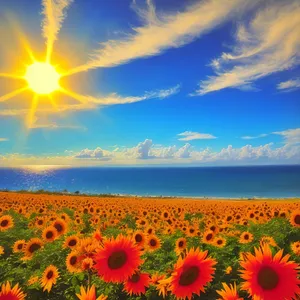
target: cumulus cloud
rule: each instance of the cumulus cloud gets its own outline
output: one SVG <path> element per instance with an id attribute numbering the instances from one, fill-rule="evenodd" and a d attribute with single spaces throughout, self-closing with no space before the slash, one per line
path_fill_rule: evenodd
<path id="1" fill-rule="evenodd" d="M 178 139 L 181 141 L 188 141 L 202 139 L 215 139 L 216 137 L 210 134 L 195 132 L 190 131 L 186 131 L 177 135 L 182 137 Z"/>
<path id="2" fill-rule="evenodd" d="M 182 12 L 173 12 L 168 14 L 157 13 L 152 1 L 147 1 L 148 7 L 146 10 L 136 6 L 134 1 L 134 7 L 141 18 L 144 26 L 133 28 L 134 34 L 127 34 L 125 38 L 118 40 L 111 40 L 100 44 L 100 49 L 96 50 L 92 56 L 92 59 L 86 64 L 69 71 L 67 74 L 74 73 L 100 67 L 110 67 L 123 64 L 134 59 L 158 55 L 163 51 L 167 49 L 180 47 L 192 41 L 238 13 L 240 14 L 244 11 L 259 1 L 255 0 L 250 1 L 240 0 L 222 0 L 224 1 L 212 0 L 201 1 L 188 7 Z"/>
<path id="3" fill-rule="evenodd" d="M 260 134 L 256 136 L 242 136 L 241 139 L 249 140 L 252 139 L 262 138 L 268 136 L 268 134 Z"/>
<path id="4" fill-rule="evenodd" d="M 249 23 L 239 25 L 236 35 L 236 44 L 232 46 L 233 50 L 232 53 L 224 53 L 218 58 L 213 60 L 211 64 L 215 71 L 216 75 L 208 77 L 208 79 L 201 81 L 198 90 L 192 95 L 203 95 L 207 93 L 227 88 L 234 88 L 253 87 L 253 82 L 270 74 L 290 69 L 298 65 L 300 61 L 300 41 L 299 37 L 300 25 L 300 2 L 297 0 L 287 0 L 285 1 L 269 1 L 267 5 L 256 14 Z"/>
<path id="5" fill-rule="evenodd" d="M 88 149 L 89 148 L 84 149 L 77 153 L 73 156 L 74 158 L 83 159 L 92 159 L 103 160 L 107 160 L 111 159 L 112 155 L 111 152 L 104 150 L 99 147 L 95 148 L 97 149 L 92 150 Z"/>
<path id="6" fill-rule="evenodd" d="M 297 89 L 300 88 L 300 78 L 295 78 L 297 79 L 293 79 L 286 81 L 282 82 L 277 85 L 277 89 L 289 92 L 287 91 L 292 91 Z"/>

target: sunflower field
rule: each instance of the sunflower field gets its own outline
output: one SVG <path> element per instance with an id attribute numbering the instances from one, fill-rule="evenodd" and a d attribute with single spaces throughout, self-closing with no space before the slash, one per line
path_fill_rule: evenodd
<path id="1" fill-rule="evenodd" d="M 265 201 L 243 201 L 145 198 L 133 197 L 99 197 L 0 192 L 0 300 L 43 299 L 115 300 L 120 299 L 219 299 L 227 300 L 242 299 L 271 300 L 300 299 L 300 203 L 297 199 Z"/>

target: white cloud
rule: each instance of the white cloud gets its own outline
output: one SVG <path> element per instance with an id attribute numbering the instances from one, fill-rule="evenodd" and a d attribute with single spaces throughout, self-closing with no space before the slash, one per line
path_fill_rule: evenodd
<path id="1" fill-rule="evenodd" d="M 73 156 L 74 158 L 85 159 L 92 159 L 103 160 L 107 160 L 111 159 L 112 155 L 110 151 L 104 150 L 99 147 L 95 148 L 97 149 L 91 150 L 87 148 L 83 150 L 82 150 L 74 155 Z"/>
<path id="2" fill-rule="evenodd" d="M 0 138 L 0 142 L 5 142 L 9 140 L 6 138 Z"/>
<path id="3" fill-rule="evenodd" d="M 277 85 L 277 89 L 280 90 L 288 91 L 292 91 L 296 89 L 300 88 L 300 78 L 295 78 L 297 79 L 293 79 L 283 82 L 282 82 Z"/>
<path id="4" fill-rule="evenodd" d="M 215 70 L 216 75 L 200 82 L 198 90 L 192 95 L 202 95 L 210 92 L 228 88 L 234 88 L 246 86 L 252 86 L 252 83 L 260 78 L 267 76 L 273 73 L 290 69 L 298 65 L 300 61 L 300 41 L 299 37 L 300 25 L 300 2 L 297 0 L 286 0 L 284 1 L 271 1 L 261 9 L 251 21 L 247 24 L 239 25 L 236 36 L 236 43 L 233 47 L 233 53 L 223 53 L 219 58 L 212 61 L 211 65 Z"/>
<path id="5" fill-rule="evenodd" d="M 268 134 L 260 134 L 256 136 L 242 136 L 241 139 L 249 140 L 252 139 L 262 138 L 268 136 Z"/>
<path id="6" fill-rule="evenodd" d="M 239 15 L 247 9 L 257 3 L 259 0 L 222 0 L 224 1 L 212 0 L 201 1 L 186 8 L 185 12 L 175 12 L 168 14 L 156 13 L 155 8 L 151 1 L 147 0 L 148 7 L 147 11 L 134 5 L 135 9 L 142 19 L 144 26 L 133 28 L 134 34 L 127 34 L 124 39 L 116 40 L 112 40 L 100 44 L 100 49 L 94 52 L 91 60 L 86 64 L 69 71 L 67 74 L 83 71 L 93 68 L 104 67 L 110 67 L 122 64 L 134 59 L 157 55 L 167 49 L 180 47 L 192 41 L 238 13 Z"/>
<path id="7" fill-rule="evenodd" d="M 216 137 L 210 134 L 196 132 L 186 131 L 177 135 L 179 136 L 183 136 L 184 137 L 178 139 L 181 141 L 188 141 L 202 139 L 215 139 Z"/>
<path id="8" fill-rule="evenodd" d="M 287 145 L 293 145 L 300 144 L 300 128 L 295 128 L 297 129 L 289 129 L 284 131 L 274 132 L 272 133 L 275 134 L 280 135 L 284 137 L 284 143 Z"/>

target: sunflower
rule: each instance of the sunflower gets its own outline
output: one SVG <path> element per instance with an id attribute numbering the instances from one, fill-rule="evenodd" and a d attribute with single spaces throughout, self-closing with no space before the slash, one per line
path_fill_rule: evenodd
<path id="1" fill-rule="evenodd" d="M 255 299 L 273 300 L 276 299 L 292 299 L 295 295 L 300 293 L 300 280 L 297 279 L 298 273 L 297 269 L 299 268 L 298 264 L 292 261 L 289 261 L 289 255 L 282 257 L 283 253 L 283 250 L 278 251 L 276 255 L 272 258 L 272 253 L 270 248 L 268 245 L 264 245 L 261 249 L 255 249 L 255 255 L 248 253 L 247 258 L 240 263 L 244 270 L 241 271 L 242 275 L 241 276 L 245 281 L 242 285 L 242 289 L 247 291 Z"/>
<path id="2" fill-rule="evenodd" d="M 12 217 L 9 215 L 2 215 L 4 216 L 0 217 L 0 232 L 3 231 L 5 231 L 13 227 L 14 226 L 14 222 Z"/>
<path id="3" fill-rule="evenodd" d="M 98 272 L 98 275 L 106 282 L 121 282 L 127 279 L 128 277 L 133 275 L 142 262 L 140 255 L 140 251 L 137 245 L 135 245 L 133 240 L 127 238 L 121 235 L 120 235 L 115 239 L 113 238 L 105 241 L 103 246 L 94 257 L 96 263 L 94 267 Z"/>
<path id="4" fill-rule="evenodd" d="M 152 252 L 160 248 L 161 246 L 161 242 L 159 238 L 155 235 L 149 235 L 147 238 L 147 247 L 150 252 Z"/>
<path id="5" fill-rule="evenodd" d="M 226 273 L 227 275 L 231 273 L 232 271 L 232 267 L 230 266 L 228 266 L 225 271 L 225 275 Z"/>
<path id="6" fill-rule="evenodd" d="M 81 261 L 82 259 L 78 252 L 78 251 L 73 250 L 73 251 L 69 253 L 66 259 L 66 263 L 67 269 L 70 273 L 77 273 L 82 271 L 81 266 Z"/>
<path id="7" fill-rule="evenodd" d="M 150 283 L 150 278 L 149 274 L 145 273 L 135 273 L 127 279 L 124 283 L 124 291 L 126 291 L 131 297 L 133 293 L 135 295 L 140 295 L 145 293 L 146 286 L 147 287 L 148 287 Z"/>
<path id="8" fill-rule="evenodd" d="M 221 300 L 243 300 L 243 298 L 241 298 L 238 296 L 236 284 L 235 282 L 233 285 L 231 283 L 229 287 L 226 283 L 222 283 L 223 286 L 223 290 L 219 290 L 215 291 L 223 298 L 218 299 Z"/>
<path id="9" fill-rule="evenodd" d="M 192 248 L 187 254 L 183 260 L 180 256 L 175 266 L 174 271 L 171 276 L 170 286 L 170 290 L 177 298 L 182 299 L 186 298 L 191 299 L 193 293 L 200 295 L 200 291 L 204 292 L 204 286 L 208 283 L 212 281 L 214 270 L 213 266 L 217 263 L 213 258 L 207 257 L 207 251 L 201 252 L 198 247 L 196 250 Z"/>
<path id="10" fill-rule="evenodd" d="M 253 239 L 253 234 L 250 234 L 252 233 L 245 231 L 247 232 L 243 232 L 240 236 L 239 242 L 243 244 L 250 243 Z"/>
<path id="11" fill-rule="evenodd" d="M 31 276 L 28 281 L 27 283 L 29 286 L 34 284 L 38 282 L 39 281 L 39 277 L 37 276 Z"/>
<path id="12" fill-rule="evenodd" d="M 294 253 L 295 254 L 298 256 L 300 256 L 300 241 L 298 241 L 291 244 L 291 249 Z"/>
<path id="13" fill-rule="evenodd" d="M 90 287 L 87 287 L 86 291 L 82 285 L 80 288 L 80 294 L 76 294 L 77 297 L 81 300 L 106 300 L 107 298 L 107 296 L 101 295 L 97 298 L 96 297 L 96 293 L 95 286 L 93 285 L 89 288 Z"/>
<path id="14" fill-rule="evenodd" d="M 72 236 L 68 236 L 65 240 L 65 241 L 63 245 L 64 248 L 68 248 L 72 249 L 76 247 L 78 245 L 79 241 L 79 237 L 76 235 L 70 235 Z"/>
<path id="15" fill-rule="evenodd" d="M 42 233 L 42 237 L 45 241 L 50 242 L 54 241 L 57 238 L 58 234 L 58 233 L 55 227 L 53 226 L 49 226 L 45 228 Z"/>
<path id="16" fill-rule="evenodd" d="M 290 220 L 291 225 L 295 227 L 300 228 L 300 210 L 298 210 L 294 211 L 291 215 L 289 220 Z"/>
<path id="17" fill-rule="evenodd" d="M 94 262 L 92 258 L 88 257 L 87 257 L 83 259 L 81 263 L 81 266 L 82 270 L 88 270 L 92 269 L 92 268 L 94 264 Z"/>
<path id="18" fill-rule="evenodd" d="M 218 237 L 214 240 L 213 244 L 215 244 L 213 245 L 219 248 L 223 248 L 226 244 L 226 239 L 222 237 Z"/>
<path id="19" fill-rule="evenodd" d="M 2 246 L 0 246 L 0 257 L 3 253 L 4 255 L 4 247 Z"/>
<path id="20" fill-rule="evenodd" d="M 135 242 L 138 246 L 143 247 L 145 243 L 146 239 L 146 237 L 144 233 L 142 232 L 144 231 L 139 230 L 137 231 L 135 231 L 133 235 L 133 238 Z"/>
<path id="21" fill-rule="evenodd" d="M 263 236 L 260 240 L 260 244 L 262 247 L 264 243 L 265 244 L 275 247 L 277 247 L 277 243 L 275 241 L 273 237 L 267 236 Z"/>
<path id="22" fill-rule="evenodd" d="M 36 227 L 41 229 L 42 228 L 44 227 L 45 223 L 45 217 L 37 217 L 34 224 L 35 224 Z"/>
<path id="23" fill-rule="evenodd" d="M 0 294 L 0 300 L 24 300 L 26 295 L 27 294 L 24 294 L 17 284 L 12 288 L 9 282 L 6 282 L 6 284 L 2 284 Z"/>
<path id="24" fill-rule="evenodd" d="M 26 244 L 25 240 L 18 240 L 14 243 L 13 248 L 13 252 L 15 253 L 22 252 L 24 249 L 26 245 Z"/>
<path id="25" fill-rule="evenodd" d="M 38 238 L 31 238 L 27 243 L 24 249 L 25 256 L 28 258 L 31 258 L 33 256 L 34 252 L 38 251 L 41 247 L 42 249 L 43 244 L 42 240 Z"/>
<path id="26" fill-rule="evenodd" d="M 186 248 L 187 244 L 187 242 L 185 238 L 180 238 L 176 240 L 175 245 L 175 252 L 177 256 L 181 254 Z"/>
<path id="27" fill-rule="evenodd" d="M 65 220 L 61 219 L 56 219 L 53 223 L 52 225 L 56 228 L 58 235 L 62 235 L 66 233 L 67 229 L 67 222 L 66 224 Z"/>
<path id="28" fill-rule="evenodd" d="M 48 292 L 49 293 L 52 288 L 53 285 L 56 284 L 56 281 L 59 276 L 59 274 L 58 270 L 55 266 L 51 265 L 49 265 L 45 270 L 42 275 L 41 282 L 41 286 L 43 287 L 43 291 L 47 290 Z"/>
<path id="29" fill-rule="evenodd" d="M 210 231 L 205 231 L 203 234 L 202 241 L 203 243 L 207 243 L 209 244 L 213 243 L 214 239 L 214 232 L 209 230 Z"/>

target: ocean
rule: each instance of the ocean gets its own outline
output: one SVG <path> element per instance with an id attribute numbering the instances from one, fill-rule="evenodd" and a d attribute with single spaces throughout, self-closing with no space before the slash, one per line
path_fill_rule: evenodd
<path id="1" fill-rule="evenodd" d="M 109 167 L 54 169 L 32 169 L 0 168 L 0 189 L 17 190 L 30 190 L 34 191 L 42 189 L 50 191 L 64 191 L 97 194 L 118 194 L 125 195 L 158 196 L 199 197 L 244 198 L 262 197 L 267 198 L 300 197 L 300 166 L 268 166 L 234 167 L 145 167 Z"/>

